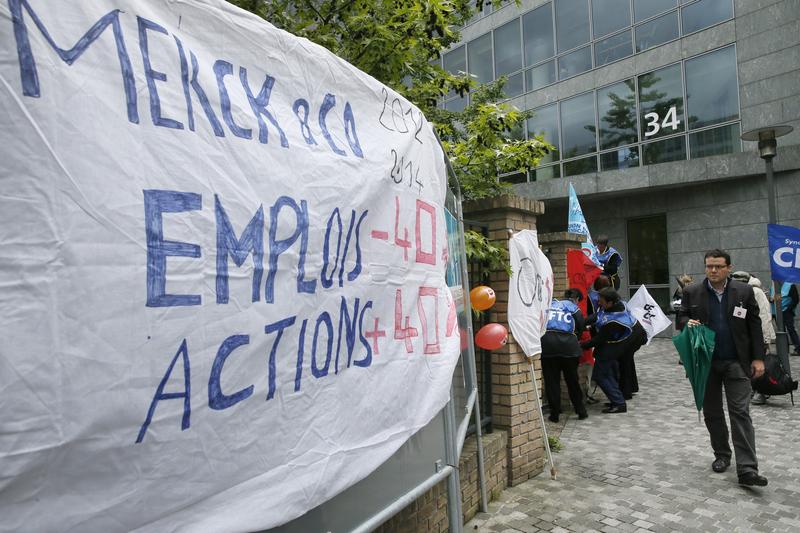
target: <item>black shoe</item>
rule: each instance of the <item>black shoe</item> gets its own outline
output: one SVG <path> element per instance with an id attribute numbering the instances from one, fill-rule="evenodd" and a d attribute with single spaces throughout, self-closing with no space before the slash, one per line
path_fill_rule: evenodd
<path id="1" fill-rule="evenodd" d="M 626 413 L 627 411 L 627 406 L 625 405 L 621 405 L 617 406 L 612 406 L 602 410 L 601 412 L 606 414 L 613 413 Z"/>
<path id="2" fill-rule="evenodd" d="M 578 418 L 579 420 L 583 420 L 589 417 L 588 412 L 578 413 Z"/>
<path id="3" fill-rule="evenodd" d="M 746 486 L 758 486 L 760 487 L 767 486 L 768 482 L 767 478 L 758 474 L 759 473 L 751 471 L 745 473 L 738 476 L 738 484 Z"/>
<path id="4" fill-rule="evenodd" d="M 712 463 L 712 470 L 717 473 L 721 473 L 726 471 L 730 464 L 730 460 L 721 457 L 715 459 Z"/>
<path id="5" fill-rule="evenodd" d="M 631 395 L 624 395 L 624 399 L 627 400 L 632 400 L 633 396 Z"/>
<path id="6" fill-rule="evenodd" d="M 559 414 L 551 414 L 548 416 L 548 420 L 554 423 L 558 423 L 559 421 Z"/>
<path id="7" fill-rule="evenodd" d="M 604 407 L 607 408 L 612 407 L 613 405 L 613 404 L 609 402 L 605 402 L 607 403 L 604 403 Z"/>

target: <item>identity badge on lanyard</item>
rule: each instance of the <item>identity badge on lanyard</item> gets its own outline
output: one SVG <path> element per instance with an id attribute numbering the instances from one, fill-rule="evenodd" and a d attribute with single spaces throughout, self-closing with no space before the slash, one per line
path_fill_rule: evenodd
<path id="1" fill-rule="evenodd" d="M 743 306 L 739 305 L 739 306 L 734 307 L 733 314 L 734 317 L 740 318 L 744 319 L 746 317 L 747 311 Z"/>

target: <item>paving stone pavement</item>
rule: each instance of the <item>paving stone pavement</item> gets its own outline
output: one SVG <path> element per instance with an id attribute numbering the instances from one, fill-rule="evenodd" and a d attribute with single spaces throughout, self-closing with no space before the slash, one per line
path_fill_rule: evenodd
<path id="1" fill-rule="evenodd" d="M 705 425 L 699 422 L 689 385 L 670 339 L 656 339 L 637 353 L 636 360 L 640 391 L 629 404 L 627 414 L 601 414 L 602 403 L 589 406 L 590 418 L 580 421 L 571 413 L 560 436 L 564 448 L 554 456 L 558 472 L 557 480 L 550 480 L 549 470 L 528 482 L 505 490 L 498 500 L 490 504 L 489 513 L 480 513 L 465 526 L 465 531 L 506 532 L 643 532 L 704 532 L 773 531 L 800 532 L 800 394 L 794 408 L 788 396 L 770 398 L 765 406 L 751 406 L 751 415 L 754 421 L 760 472 L 769 479 L 769 485 L 761 490 L 738 486 L 734 463 L 724 474 L 713 473 L 710 467 L 713 458 Z M 790 360 L 800 370 L 800 357 Z M 605 398 L 599 388 L 594 396 Z"/>

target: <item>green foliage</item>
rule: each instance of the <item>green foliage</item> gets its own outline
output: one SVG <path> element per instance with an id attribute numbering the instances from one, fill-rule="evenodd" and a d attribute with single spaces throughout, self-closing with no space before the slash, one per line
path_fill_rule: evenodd
<path id="1" fill-rule="evenodd" d="M 563 449 L 564 445 L 557 436 L 548 435 L 548 444 L 550 448 L 551 452 L 556 453 Z"/>
<path id="2" fill-rule="evenodd" d="M 464 235 L 465 239 L 466 253 L 468 261 L 472 263 L 479 263 L 482 267 L 481 276 L 487 276 L 490 272 L 498 270 L 505 269 L 509 276 L 511 275 L 508 252 L 505 248 L 496 246 L 493 244 L 481 234 L 472 230 L 466 230 Z"/>

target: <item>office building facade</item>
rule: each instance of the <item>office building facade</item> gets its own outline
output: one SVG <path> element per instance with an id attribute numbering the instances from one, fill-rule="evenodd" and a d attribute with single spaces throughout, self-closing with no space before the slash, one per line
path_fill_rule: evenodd
<path id="1" fill-rule="evenodd" d="M 506 91 L 513 106 L 535 112 L 519 135 L 541 136 L 555 148 L 537 167 L 499 177 L 513 184 L 517 194 L 545 201 L 546 212 L 538 221 L 539 232 L 566 231 L 568 184 L 573 183 L 593 235 L 605 233 L 623 256 L 622 291 L 626 297 L 643 284 L 666 307 L 680 273 L 703 277 L 703 251 L 717 247 L 730 251 L 735 268 L 753 272 L 766 283 L 769 279 L 767 240 L 768 203 L 764 167 L 753 142 L 741 142 L 740 133 L 772 124 L 790 124 L 795 131 L 778 139 L 778 156 L 774 159 L 778 223 L 800 226 L 800 0 L 525 0 L 518 6 L 511 2 L 498 9 L 487 8 L 462 29 L 462 40 L 442 56 L 444 69 L 467 72 L 483 83 L 507 75 Z M 461 109 L 469 100 L 453 95 L 443 103 L 447 109 Z"/>

